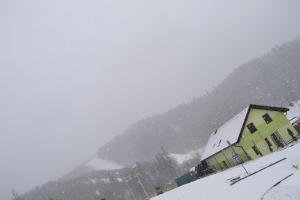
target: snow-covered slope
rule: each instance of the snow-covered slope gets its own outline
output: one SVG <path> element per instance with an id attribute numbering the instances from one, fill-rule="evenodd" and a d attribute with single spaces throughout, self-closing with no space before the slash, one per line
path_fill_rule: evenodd
<path id="1" fill-rule="evenodd" d="M 92 170 L 111 170 L 123 168 L 125 166 L 122 166 L 111 161 L 109 161 L 101 159 L 97 156 L 94 157 L 94 158 L 88 161 L 85 165 L 86 166 Z"/>
<path id="2" fill-rule="evenodd" d="M 169 156 L 175 160 L 178 164 L 183 164 L 185 162 L 195 158 L 201 158 L 203 152 L 203 148 L 199 148 L 201 149 L 191 151 L 186 153 L 180 154 L 169 154 Z"/>
<path id="3" fill-rule="evenodd" d="M 286 159 L 251 176 L 242 180 L 231 186 L 229 182 L 229 179 L 240 176 L 245 177 L 246 173 L 241 166 L 238 166 L 217 174 L 209 176 L 194 182 L 175 189 L 162 195 L 153 198 L 152 200 L 197 200 L 201 199 L 210 200 L 226 199 L 237 200 L 258 200 L 262 198 L 265 200 L 273 200 L 277 199 L 284 200 L 300 200 L 300 174 L 299 170 L 300 166 L 300 143 L 282 150 L 271 154 L 254 161 L 251 161 L 245 164 L 245 168 L 251 173 L 252 173 L 270 164 L 285 158 Z M 290 175 L 293 174 L 292 176 L 284 180 L 278 185 L 271 189 L 270 188 L 279 181 Z"/>

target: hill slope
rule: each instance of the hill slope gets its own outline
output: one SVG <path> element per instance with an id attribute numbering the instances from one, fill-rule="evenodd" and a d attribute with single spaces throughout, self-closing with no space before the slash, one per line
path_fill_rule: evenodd
<path id="1" fill-rule="evenodd" d="M 300 38 L 273 49 L 270 53 L 239 67 L 235 70 L 216 88 L 211 93 L 193 100 L 191 103 L 181 105 L 165 113 L 142 120 L 134 124 L 121 135 L 102 147 L 98 151 L 98 157 L 107 160 L 111 160 L 122 165 L 130 165 L 138 161 L 146 161 L 153 160 L 155 154 L 157 154 L 162 146 L 169 152 L 180 153 L 203 146 L 206 142 L 211 130 L 221 125 L 240 111 L 244 107 L 249 104 L 263 104 L 281 106 L 285 106 L 290 102 L 300 98 L 300 93 L 298 89 L 300 85 Z"/>

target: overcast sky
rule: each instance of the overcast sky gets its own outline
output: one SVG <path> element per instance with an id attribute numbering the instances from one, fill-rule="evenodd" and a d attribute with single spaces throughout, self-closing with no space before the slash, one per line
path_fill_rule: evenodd
<path id="1" fill-rule="evenodd" d="M 102 145 L 127 128 L 131 123 L 151 115 L 163 112 L 181 103 L 186 102 L 210 90 L 219 83 L 238 65 L 263 54 L 275 46 L 300 36 L 300 0 L 118 0 L 51 0 L 47 1 L 35 0 L 0 0 L 0 152 L 0 199 L 5 199 L 12 187 L 21 192 L 47 181 L 59 177 L 87 159 Z"/>

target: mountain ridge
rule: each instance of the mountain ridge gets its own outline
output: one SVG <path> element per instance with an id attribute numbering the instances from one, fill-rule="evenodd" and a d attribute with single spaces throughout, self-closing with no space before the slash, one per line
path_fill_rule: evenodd
<path id="1" fill-rule="evenodd" d="M 239 66 L 224 80 L 212 91 L 201 97 L 196 98 L 191 102 L 186 104 L 182 104 L 164 113 L 153 116 L 139 121 L 131 126 L 121 134 L 100 148 L 97 152 L 98 156 L 104 159 L 113 161 L 125 165 L 131 165 L 138 161 L 148 161 L 153 160 L 155 155 L 162 146 L 169 151 L 175 153 L 180 153 L 198 148 L 204 145 L 207 140 L 211 130 L 218 127 L 236 114 L 244 107 L 252 103 L 257 104 L 265 104 L 277 106 L 284 106 L 300 97 L 295 86 L 299 85 L 300 69 L 300 38 L 294 40 L 272 49 L 272 51 L 258 58 Z M 233 97 L 236 95 L 241 97 L 239 98 Z"/>

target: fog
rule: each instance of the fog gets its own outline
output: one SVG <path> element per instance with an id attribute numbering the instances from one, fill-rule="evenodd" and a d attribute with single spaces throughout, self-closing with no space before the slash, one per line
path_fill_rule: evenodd
<path id="1" fill-rule="evenodd" d="M 16 0 L 0 0 L 0 89 L 1 93 L 0 108 L 0 199 L 7 199 L 12 187 L 20 192 L 24 192 L 35 186 L 60 177 L 93 155 L 98 148 L 123 131 L 131 124 L 140 119 L 166 111 L 181 103 L 190 101 L 194 97 L 200 96 L 217 85 L 238 65 L 263 54 L 275 46 L 300 36 L 300 2 L 296 0 L 253 0 L 249 1 L 185 0 L 154 0 L 150 1 L 134 0 L 54 0 L 48 1 L 30 0 L 26 1 Z"/>

